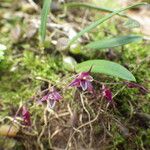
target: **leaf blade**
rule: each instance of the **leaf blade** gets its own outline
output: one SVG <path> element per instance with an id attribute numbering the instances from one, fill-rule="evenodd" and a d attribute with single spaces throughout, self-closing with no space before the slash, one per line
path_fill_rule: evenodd
<path id="1" fill-rule="evenodd" d="M 50 12 L 50 7 L 52 0 L 44 0 L 44 2 L 41 14 L 41 18 L 39 32 L 41 41 L 44 42 L 46 34 L 46 27 L 48 16 L 49 10 Z"/>
<path id="2" fill-rule="evenodd" d="M 106 12 L 110 12 L 110 13 L 114 11 L 114 10 L 108 8 L 100 7 L 99 7 L 95 5 L 93 5 L 89 3 L 73 2 L 69 2 L 64 5 L 68 8 L 77 8 L 82 7 L 86 8 L 93 9 Z"/>
<path id="3" fill-rule="evenodd" d="M 99 19 L 92 23 L 88 26 L 79 32 L 75 37 L 71 39 L 68 45 L 69 46 L 74 43 L 77 39 L 87 32 L 91 31 L 93 29 L 99 25 L 100 24 L 108 20 L 108 19 L 121 12 L 127 10 L 141 5 L 145 5 L 145 3 L 138 3 L 133 5 L 120 9 L 115 11 L 107 15 L 101 19 Z"/>
<path id="4" fill-rule="evenodd" d="M 132 35 L 128 35 L 126 36 L 122 36 L 114 38 L 112 38 L 101 40 L 95 41 L 90 43 L 85 46 L 85 47 L 95 49 L 102 49 L 115 47 L 124 45 L 135 42 L 142 40 L 143 38 L 142 36 Z"/>
<path id="5" fill-rule="evenodd" d="M 136 80 L 132 73 L 124 67 L 119 64 L 117 64 L 117 63 L 105 60 L 100 60 L 96 59 L 98 60 L 89 60 L 81 63 L 76 66 L 76 68 L 77 72 L 88 71 L 92 65 L 92 69 L 91 72 L 97 73 L 101 73 L 112 76 L 117 77 L 130 81 L 136 81 Z"/>

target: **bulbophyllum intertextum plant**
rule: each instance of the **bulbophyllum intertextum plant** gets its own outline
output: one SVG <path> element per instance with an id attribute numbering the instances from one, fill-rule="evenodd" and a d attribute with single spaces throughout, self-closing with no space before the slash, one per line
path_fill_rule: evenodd
<path id="1" fill-rule="evenodd" d="M 103 97 L 101 98 L 105 100 L 110 104 L 112 104 L 114 100 L 113 99 L 113 94 L 110 88 L 105 83 L 95 80 L 94 77 L 91 76 L 91 68 L 90 70 L 86 72 L 82 72 L 72 77 L 74 78 L 68 85 L 66 89 L 66 90 L 69 88 L 75 88 L 80 92 L 85 91 L 87 91 L 83 93 L 88 93 L 96 97 L 98 92 L 98 96 Z M 42 96 L 35 102 L 39 105 L 44 105 L 46 102 L 46 107 L 49 109 L 53 109 L 57 103 L 58 102 L 61 100 L 63 100 L 63 95 L 61 94 L 61 90 L 56 90 L 56 86 L 53 86 L 47 89 L 42 92 L 43 93 Z M 19 113 L 17 110 L 17 112 L 14 119 L 15 121 L 17 115 L 21 116 L 22 120 L 21 124 L 26 127 L 28 126 L 32 127 L 31 115 L 28 106 L 27 108 L 27 104 L 23 104 L 20 108 Z M 141 85 L 137 84 L 137 83 L 125 81 L 126 82 L 112 83 L 108 83 L 111 84 L 122 84 L 124 87 L 124 85 L 128 88 L 135 88 L 139 90 L 142 94 L 145 94 L 149 91 Z M 93 82 L 100 84 L 100 87 L 102 87 L 98 90 L 94 89 Z"/>

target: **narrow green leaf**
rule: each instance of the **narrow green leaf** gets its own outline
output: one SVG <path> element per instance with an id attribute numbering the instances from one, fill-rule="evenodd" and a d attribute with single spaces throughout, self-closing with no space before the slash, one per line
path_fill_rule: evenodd
<path id="1" fill-rule="evenodd" d="M 88 26 L 79 32 L 74 38 L 70 40 L 69 45 L 69 46 L 74 43 L 77 39 L 87 32 L 89 32 L 90 31 L 96 27 L 100 24 L 106 21 L 115 15 L 126 10 L 136 7 L 141 5 L 145 5 L 147 3 L 138 3 L 133 5 L 120 9 L 115 11 L 111 13 L 100 19 L 99 19 Z"/>
<path id="2" fill-rule="evenodd" d="M 46 33 L 46 27 L 48 16 L 48 15 L 50 8 L 52 0 L 44 0 L 44 2 L 41 14 L 41 20 L 39 32 L 40 34 L 40 38 L 42 41 L 42 43 L 45 39 Z"/>
<path id="3" fill-rule="evenodd" d="M 92 65 L 92 69 L 91 72 L 97 73 L 101 73 L 117 77 L 130 81 L 136 81 L 136 80 L 132 73 L 129 71 L 124 67 L 119 64 L 109 61 L 105 60 L 90 60 L 83 62 L 79 64 L 76 66 L 76 70 L 77 72 L 88 71 Z"/>
<path id="4" fill-rule="evenodd" d="M 110 12 L 110 13 L 114 11 L 114 10 L 108 8 L 100 7 L 93 5 L 89 3 L 85 3 L 75 2 L 69 2 L 71 3 L 67 3 L 64 5 L 68 8 L 73 8 L 71 7 L 76 8 L 83 7 L 97 10 L 106 12 Z"/>
<path id="5" fill-rule="evenodd" d="M 122 36 L 114 38 L 104 39 L 105 40 L 100 40 L 93 42 L 92 42 L 85 46 L 88 48 L 97 49 L 102 49 L 115 47 L 120 46 L 134 42 L 135 42 L 139 41 L 143 39 L 142 36 L 132 35 L 128 35 L 126 36 Z"/>
<path id="6" fill-rule="evenodd" d="M 85 8 L 92 9 L 99 11 L 111 13 L 115 11 L 114 10 L 109 8 L 100 7 L 95 5 L 89 4 L 91 3 L 87 3 L 73 2 L 69 2 L 71 3 L 67 3 L 64 5 L 68 8 L 77 8 L 81 7 Z M 127 15 L 121 14 L 116 14 L 123 17 L 129 17 Z"/>

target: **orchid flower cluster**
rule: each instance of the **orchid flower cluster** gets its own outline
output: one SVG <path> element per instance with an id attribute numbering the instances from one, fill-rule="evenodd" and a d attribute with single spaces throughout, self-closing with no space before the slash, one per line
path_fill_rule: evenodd
<path id="1" fill-rule="evenodd" d="M 94 92 L 94 88 L 92 84 L 92 83 L 94 80 L 92 76 L 90 75 L 91 69 L 87 72 L 82 72 L 76 75 L 72 82 L 69 85 L 69 87 L 75 87 L 80 90 L 85 91 L 86 91 L 91 94 L 95 93 Z M 52 109 L 55 105 L 57 101 L 58 102 L 63 98 L 59 92 L 53 87 L 42 97 L 42 98 L 38 100 L 38 104 L 42 104 L 46 102 L 47 102 L 47 106 Z M 101 92 L 101 96 L 110 103 L 113 101 L 113 95 L 111 90 L 104 84 L 103 83 L 100 90 Z M 31 124 L 31 116 L 29 111 L 24 105 L 22 108 L 22 117 L 24 124 L 25 125 L 30 126 Z M 142 86 L 138 84 L 129 82 L 123 82 L 123 84 L 127 86 L 129 88 L 137 88 L 141 93 L 145 94 L 147 93 L 147 89 L 146 89 Z"/>

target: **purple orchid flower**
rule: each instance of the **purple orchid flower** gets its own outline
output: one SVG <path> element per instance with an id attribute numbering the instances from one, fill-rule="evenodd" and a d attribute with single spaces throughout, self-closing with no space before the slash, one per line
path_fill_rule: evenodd
<path id="1" fill-rule="evenodd" d="M 69 85 L 69 86 L 73 87 L 82 88 L 83 91 L 87 90 L 88 92 L 93 93 L 93 87 L 91 83 L 93 81 L 93 77 L 91 75 L 90 77 L 90 72 L 91 68 L 88 72 L 82 72 L 78 74 L 75 78 Z"/>
<path id="2" fill-rule="evenodd" d="M 147 94 L 148 92 L 148 90 L 144 87 L 143 86 L 136 83 L 130 82 L 124 82 L 125 84 L 125 86 L 126 84 L 128 88 L 135 88 L 139 90 L 142 94 Z"/>
<path id="3" fill-rule="evenodd" d="M 60 92 L 58 92 L 53 88 L 52 87 L 51 91 L 49 91 L 46 95 L 42 97 L 43 98 L 39 100 L 39 103 L 42 103 L 46 101 L 50 107 L 51 108 L 53 108 L 55 106 L 56 102 L 58 102 L 61 98 L 62 100 L 62 96 L 58 93 Z"/>
<path id="4" fill-rule="evenodd" d="M 22 112 L 23 124 L 29 126 L 31 125 L 31 116 L 29 111 L 26 106 L 23 106 L 22 108 Z"/>
<path id="5" fill-rule="evenodd" d="M 104 85 L 102 85 L 102 96 L 107 100 L 110 102 L 112 101 L 112 94 L 111 90 Z"/>

